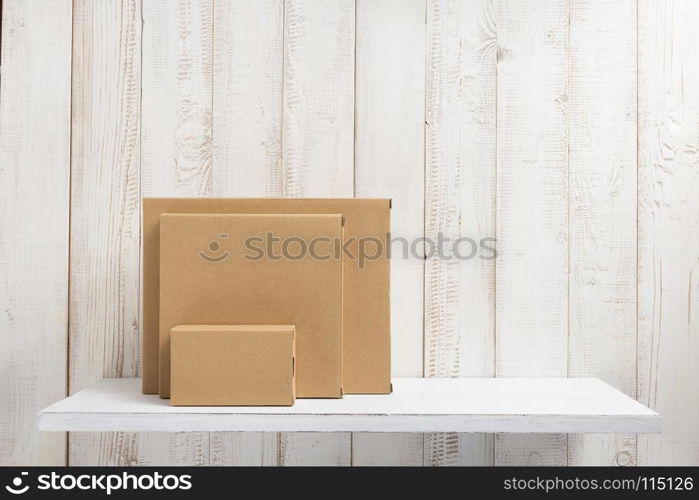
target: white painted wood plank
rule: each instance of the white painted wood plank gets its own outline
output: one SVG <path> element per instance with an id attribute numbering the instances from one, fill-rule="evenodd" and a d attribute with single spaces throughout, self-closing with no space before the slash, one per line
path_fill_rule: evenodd
<path id="1" fill-rule="evenodd" d="M 425 435 L 425 444 L 424 448 L 425 460 L 425 465 L 430 466 L 483 466 L 492 465 L 494 461 L 495 434 L 477 433 L 431 433 Z"/>
<path id="2" fill-rule="evenodd" d="M 390 433 L 359 433 L 352 433 L 352 466 L 422 466 L 424 462 L 424 435 L 420 434 Z"/>
<path id="3" fill-rule="evenodd" d="M 252 432 L 215 432 L 210 434 L 210 460 L 209 464 L 215 466 L 229 466 L 233 465 L 244 466 L 276 466 L 279 462 L 279 454 L 280 434 L 270 432 L 260 433 Z"/>
<path id="4" fill-rule="evenodd" d="M 498 434 L 496 438 L 495 455 L 495 463 L 499 466 L 546 466 L 561 465 L 566 463 L 567 436 L 563 434 L 540 435 L 534 436 L 523 434 Z"/>
<path id="5" fill-rule="evenodd" d="M 58 414 L 63 412 L 84 413 L 136 413 L 166 415 L 273 415 L 281 416 L 304 415 L 324 416 L 337 415 L 381 416 L 504 415 L 519 417 L 548 415 L 592 417 L 615 416 L 655 416 L 656 413 L 601 380 L 590 378 L 394 378 L 394 392 L 387 395 L 350 395 L 335 399 L 310 398 L 298 399 L 294 406 L 171 406 L 168 401 L 153 395 L 145 395 L 135 389 L 138 378 L 106 378 L 92 384 L 85 389 L 44 409 L 41 415 Z"/>
<path id="6" fill-rule="evenodd" d="M 285 466 L 349 466 L 351 462 L 351 448 L 352 434 L 348 432 L 315 432 L 291 433 L 285 432 L 280 434 L 279 449 L 279 464 Z M 293 427 L 288 430 L 317 430 L 317 426 L 306 426 L 295 429 Z M 340 431 L 340 426 L 335 429 Z"/>
<path id="7" fill-rule="evenodd" d="M 569 14 L 567 1 L 501 0 L 498 7 L 497 23 L 498 53 L 497 96 L 497 233 L 499 254 L 496 265 L 496 376 L 565 376 L 567 371 L 568 297 L 567 136 L 568 108 L 568 30 Z M 498 435 L 495 465 L 514 465 L 522 463 L 522 457 L 539 456 L 544 465 L 566 465 L 566 437 L 548 436 L 536 438 Z"/>
<path id="8" fill-rule="evenodd" d="M 140 2 L 112 0 L 98 3 L 80 0 L 73 4 L 73 34 L 71 196 L 69 394 L 103 377 L 138 376 L 140 343 L 139 317 L 140 245 L 139 215 L 141 20 Z M 135 436 L 74 434 L 69 437 L 69 465 L 135 463 Z"/>
<path id="9" fill-rule="evenodd" d="M 699 159 L 699 71 L 699 5 L 692 1 L 640 0 L 639 6 L 638 72 L 639 158 L 639 399 L 666 415 L 662 436 L 651 438 L 639 437 L 637 462 L 641 465 L 697 465 L 699 461 Z"/>
<path id="10" fill-rule="evenodd" d="M 574 377 L 589 376 L 599 377 L 632 397 L 636 396 L 636 189 L 636 0 L 608 1 L 573 0 L 571 4 L 570 37 L 570 159 L 570 292 L 569 375 Z M 570 435 L 569 440 L 568 465 L 634 465 L 636 461 L 635 437 L 626 435 L 606 436 L 590 436 Z"/>
<path id="11" fill-rule="evenodd" d="M 425 375 L 441 377 L 494 376 L 495 270 L 493 256 L 476 251 L 470 260 L 460 260 L 457 255 L 468 257 L 473 251 L 470 240 L 479 245 L 483 238 L 495 238 L 496 116 L 496 43 L 495 6 L 492 0 L 463 1 L 457 0 L 429 0 L 427 13 L 426 140 L 425 233 L 431 241 L 448 241 L 444 252 L 427 261 L 425 271 Z M 490 465 L 493 459 L 493 436 L 479 435 L 428 435 L 425 439 L 425 463 L 429 465 Z M 462 243 L 455 256 L 453 245 L 461 238 Z"/>
<path id="12" fill-rule="evenodd" d="M 423 0 L 357 0 L 356 94 L 355 189 L 357 197 L 392 197 L 392 236 L 405 238 L 408 243 L 416 242 L 422 251 L 421 239 L 424 235 L 424 154 L 426 5 Z M 420 258 L 403 258 L 400 249 L 391 256 L 391 298 L 392 374 L 400 376 L 419 376 L 423 374 L 423 318 L 424 260 Z M 355 440 L 353 451 L 353 464 L 417 465 L 424 462 L 415 452 L 396 456 L 396 436 L 363 436 Z M 422 444 L 422 436 L 405 436 L 401 448 L 412 451 Z"/>
<path id="13" fill-rule="evenodd" d="M 654 412 L 598 379 L 548 378 L 529 379 L 521 378 L 481 379 L 399 378 L 394 381 L 394 392 L 389 395 L 348 395 L 341 399 L 300 399 L 292 407 L 173 407 L 156 395 L 145 395 L 137 390 L 138 379 L 103 379 L 84 390 L 45 409 L 39 414 L 39 427 L 43 430 L 128 430 L 165 431 L 227 430 L 246 431 L 303 431 L 334 432 L 338 430 L 368 432 L 427 432 L 431 431 L 478 432 L 656 432 L 660 431 L 660 417 Z M 293 460 L 313 460 L 312 453 Z M 344 439 L 328 435 L 328 439 Z"/>
<path id="14" fill-rule="evenodd" d="M 284 6 L 284 64 L 283 87 L 282 162 L 281 189 L 285 197 L 353 197 L 353 183 L 355 0 L 286 0 Z M 295 465 L 312 464 L 343 465 L 351 462 L 351 435 L 338 436 L 329 434 L 291 434 L 280 436 L 279 465 Z"/>
<path id="15" fill-rule="evenodd" d="M 290 197 L 351 196 L 353 191 L 354 72 L 354 35 L 355 11 L 354 0 L 285 0 L 284 15 L 283 194 Z"/>
<path id="16" fill-rule="evenodd" d="M 424 237 L 424 187 L 425 11 L 424 1 L 416 0 L 360 0 L 358 4 L 356 100 L 355 187 L 357 197 L 388 197 L 393 199 L 392 220 L 392 236 L 406 239 L 409 244 Z M 406 245 L 396 243 L 393 248 L 391 274 L 392 372 L 394 376 L 421 376 L 423 372 L 423 310 L 424 264 L 421 258 L 404 258 L 403 251 Z M 421 241 L 417 241 L 418 255 L 423 256 Z"/>
<path id="17" fill-rule="evenodd" d="M 202 196 L 211 194 L 212 135 L 213 11 L 212 0 L 143 0 L 142 146 L 142 196 Z"/>
<path id="18" fill-rule="evenodd" d="M 140 438 L 140 434 L 135 432 L 71 432 L 69 436 L 69 466 L 139 466 Z"/>
<path id="19" fill-rule="evenodd" d="M 222 197 L 250 197 L 281 196 L 282 126 L 283 44 L 283 0 L 267 0 L 251 2 L 247 0 L 214 2 L 213 117 L 212 134 L 213 142 L 212 195 Z M 279 454 L 279 435 L 270 433 L 214 433 L 209 438 L 211 465 L 277 465 Z"/>
<path id="20" fill-rule="evenodd" d="M 212 193 L 212 89 L 213 67 L 213 0 L 143 0 L 142 140 L 141 196 L 206 196 Z M 165 464 L 189 465 L 209 463 L 209 434 L 188 433 L 139 437 L 139 463 L 156 465 Z"/>
<path id="21" fill-rule="evenodd" d="M 174 433 L 154 432 L 139 433 L 138 445 L 139 449 L 138 460 L 138 466 L 211 466 L 209 438 L 212 434 L 207 432 L 178 432 Z M 150 397 L 158 397 L 154 395 Z"/>
<path id="22" fill-rule="evenodd" d="M 566 436 L 556 436 L 565 433 L 623 434 L 632 433 L 661 433 L 660 416 L 602 416 L 532 415 L 525 419 L 520 415 L 474 415 L 466 419 L 461 415 L 411 415 L 407 416 L 347 415 L 300 415 L 225 414 L 221 415 L 141 414 L 136 418 L 128 413 L 53 413 L 41 415 L 39 425 L 41 431 L 102 432 L 118 429 L 125 434 L 131 432 L 186 433 L 181 442 L 189 448 L 195 448 L 197 442 L 202 442 L 204 447 L 198 454 L 207 454 L 211 446 L 204 438 L 220 432 L 281 433 L 279 462 L 285 465 L 341 465 L 349 463 L 343 450 L 351 445 L 351 437 L 363 434 L 363 438 L 373 435 L 386 436 L 390 433 L 399 433 L 404 450 L 415 443 L 416 449 L 422 448 L 421 433 L 490 433 L 509 436 L 515 446 L 502 439 L 496 440 L 496 453 L 503 456 L 502 461 L 510 460 L 504 457 L 541 456 L 544 465 L 555 456 L 565 461 L 565 448 L 560 450 L 560 443 L 566 443 Z M 172 457 L 158 457 L 158 450 L 149 450 L 139 452 L 139 459 L 145 455 L 156 458 L 155 462 L 166 463 Z M 534 437 L 551 436 L 534 451 L 528 444 Z M 177 435 L 161 437 L 171 447 L 186 446 L 177 444 Z M 296 439 L 292 444 L 283 442 L 287 436 L 306 436 L 304 441 Z M 412 443 L 402 438 L 414 434 L 417 439 Z M 385 465 L 384 457 L 379 457 L 375 464 Z M 295 452 L 289 458 L 282 455 L 288 450 Z M 405 456 L 400 456 L 402 466 L 406 460 Z M 180 451 L 182 458 L 188 455 Z"/>
<path id="23" fill-rule="evenodd" d="M 213 194 L 217 196 L 240 197 L 281 196 L 281 150 L 283 63 L 283 0 L 233 0 L 214 4 L 213 136 L 214 144 Z"/>
<path id="24" fill-rule="evenodd" d="M 38 408 L 65 396 L 67 363 L 66 356 L 67 335 L 70 151 L 71 1 L 5 0 L 2 7 L 2 77 L 0 83 L 0 274 L 0 379 L 0 465 L 65 465 L 66 438 L 64 434 L 41 435 L 37 432 L 33 415 Z"/>

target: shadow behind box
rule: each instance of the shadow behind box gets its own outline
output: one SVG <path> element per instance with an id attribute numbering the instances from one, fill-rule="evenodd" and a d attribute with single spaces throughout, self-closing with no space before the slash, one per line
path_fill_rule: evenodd
<path id="1" fill-rule="evenodd" d="M 143 311 L 143 393 L 159 393 L 159 301 L 160 279 L 160 216 L 165 213 L 198 214 L 342 214 L 345 220 L 344 238 L 351 241 L 347 248 L 352 255 L 357 256 L 360 239 L 374 239 L 386 243 L 390 230 L 390 199 L 256 199 L 204 198 L 144 198 L 143 203 L 143 274 L 144 282 Z M 346 394 L 386 394 L 391 392 L 390 375 L 390 269 L 388 252 L 384 251 L 377 259 L 367 260 L 361 268 L 357 259 L 345 258 L 343 264 L 343 389 Z"/>

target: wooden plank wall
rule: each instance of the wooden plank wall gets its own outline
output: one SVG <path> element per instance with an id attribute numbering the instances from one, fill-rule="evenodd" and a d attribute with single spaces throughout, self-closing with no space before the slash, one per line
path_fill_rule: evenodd
<path id="1" fill-rule="evenodd" d="M 543 10 L 537 0 L 501 0 L 496 15 L 498 48 L 497 101 L 496 232 L 499 254 L 496 264 L 496 376 L 528 376 L 563 377 L 567 371 L 568 299 L 568 94 L 569 4 L 567 0 L 551 0 Z M 558 465 L 566 463 L 566 435 L 498 435 L 495 444 L 495 465 Z"/>
<path id="2" fill-rule="evenodd" d="M 638 270 L 639 288 L 638 317 L 638 396 L 640 401 L 657 409 L 664 417 L 664 433 L 660 436 L 639 436 L 638 441 L 638 460 L 640 465 L 657 465 L 661 464 L 696 465 L 699 461 L 699 398 L 696 393 L 699 379 L 699 153 L 699 69 L 696 63 L 699 57 L 699 5 L 691 0 L 673 1 L 639 0 L 638 73 L 638 208 Z"/>
<path id="3" fill-rule="evenodd" d="M 68 296 L 70 147 L 71 57 L 71 1 L 61 0 L 47 4 L 41 0 L 2 2 L 2 38 L 0 92 L 0 378 L 0 465 L 61 465 L 66 459 L 66 434 L 39 434 L 35 427 L 35 413 L 40 407 L 66 396 Z"/>
<path id="4" fill-rule="evenodd" d="M 0 464 L 389 465 L 572 465 L 699 464 L 699 93 L 699 4 L 691 0 L 153 0 L 56 0 L 48 7 L 37 0 L 7 0 L 2 3 L 2 75 L 0 87 L 0 357 Z M 498 259 L 394 259 L 392 280 L 393 366 L 395 376 L 597 376 L 662 412 L 664 433 L 656 436 L 177 433 L 38 434 L 32 425 L 38 409 L 104 376 L 137 376 L 140 364 L 140 198 L 162 196 L 391 196 L 394 235 L 408 238 L 498 240 Z"/>
<path id="5" fill-rule="evenodd" d="M 282 146 L 282 195 L 286 197 L 353 197 L 354 79 L 355 9 L 354 0 L 332 0 L 320 2 L 315 0 L 286 0 L 284 4 L 283 73 L 282 103 L 283 107 Z M 322 433 L 285 433 L 280 436 L 279 465 L 349 465 L 351 461 L 351 435 L 347 433 L 336 434 Z"/>
<path id="6" fill-rule="evenodd" d="M 427 21 L 428 36 L 427 43 L 426 93 L 425 232 L 429 240 L 469 238 L 475 241 L 495 237 L 496 193 L 496 90 L 497 72 L 496 3 L 490 0 L 464 2 L 456 0 L 428 2 Z M 493 377 L 495 372 L 495 260 L 475 258 L 470 260 L 434 259 L 428 261 L 425 270 L 425 377 Z M 494 435 L 431 434 L 425 437 L 425 463 L 429 465 L 493 465 Z M 473 249 L 466 244 L 459 251 L 467 256 Z"/>
<path id="7" fill-rule="evenodd" d="M 424 237 L 424 230 L 425 36 L 425 2 L 421 0 L 357 0 L 357 23 L 355 167 L 355 195 L 361 197 L 390 197 L 393 201 L 391 233 L 412 240 Z M 424 260 L 412 256 L 407 259 L 400 258 L 392 261 L 391 280 L 392 373 L 397 376 L 423 376 L 423 310 Z M 361 465 L 394 464 L 414 465 L 423 463 L 423 439 L 421 435 L 397 434 L 360 434 L 353 436 L 353 464 Z M 399 256 L 403 251 L 397 246 L 395 250 Z"/>
<path id="8" fill-rule="evenodd" d="M 636 206 L 637 202 L 636 145 L 636 62 L 629 54 L 636 54 L 636 1 L 630 0 L 600 3 L 586 0 L 575 0 L 570 4 L 569 155 L 569 301 L 568 374 L 572 377 L 596 376 L 636 398 Z M 637 461 L 635 436 L 569 436 L 568 445 L 568 464 L 573 465 L 634 465 Z"/>
<path id="9" fill-rule="evenodd" d="M 114 0 L 97 4 L 88 0 L 73 1 L 71 197 L 69 363 L 68 391 L 72 394 L 100 377 L 132 377 L 138 375 L 140 338 L 139 319 L 140 269 L 140 168 L 141 14 L 139 2 Z M 136 463 L 136 435 L 73 433 L 69 439 L 69 464 Z"/>

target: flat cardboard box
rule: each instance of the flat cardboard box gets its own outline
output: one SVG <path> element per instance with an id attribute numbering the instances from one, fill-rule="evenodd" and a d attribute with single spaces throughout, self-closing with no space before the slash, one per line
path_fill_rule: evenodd
<path id="1" fill-rule="evenodd" d="M 291 406 L 295 401 L 294 366 L 294 341 L 295 327 L 291 325 L 181 325 L 171 329 L 171 406 Z"/>
<path id="2" fill-rule="evenodd" d="M 317 259 L 309 253 L 301 254 L 299 241 L 310 242 L 321 238 L 328 241 L 317 246 L 315 255 L 331 256 L 332 242 L 343 241 L 342 215 L 168 214 L 163 214 L 161 218 L 160 273 L 160 395 L 165 398 L 170 397 L 170 332 L 175 326 L 187 324 L 294 324 L 296 328 L 296 397 L 338 398 L 342 396 L 342 258 Z M 269 236 L 276 239 L 269 252 L 266 242 Z M 260 240 L 253 245 L 249 245 L 256 238 Z M 260 257 L 259 248 L 265 249 Z"/>
<path id="3" fill-rule="evenodd" d="M 256 199 L 204 198 L 144 198 L 143 203 L 143 387 L 144 393 L 158 393 L 159 383 L 159 231 L 161 214 L 168 213 L 330 214 L 339 213 L 345 216 L 345 238 L 349 242 L 348 249 L 354 256 L 358 255 L 359 239 L 377 238 L 384 242 L 390 231 L 390 200 L 372 199 Z M 358 259 L 344 258 L 344 303 L 343 388 L 346 394 L 390 394 L 390 340 L 389 261 L 387 251 L 375 260 L 367 260 L 362 267 Z"/>

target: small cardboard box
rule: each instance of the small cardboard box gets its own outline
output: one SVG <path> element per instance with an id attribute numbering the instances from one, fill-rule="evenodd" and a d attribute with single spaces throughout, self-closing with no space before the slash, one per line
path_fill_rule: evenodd
<path id="1" fill-rule="evenodd" d="M 337 398 L 342 396 L 342 258 L 334 258 L 332 251 L 334 242 L 342 242 L 342 215 L 253 215 L 231 214 L 163 214 L 160 225 L 160 395 L 165 398 L 170 397 L 170 332 L 175 326 L 190 324 L 294 324 L 296 328 L 296 397 L 316 397 Z M 314 252 L 302 252 L 300 244 L 318 240 Z"/>
<path id="2" fill-rule="evenodd" d="M 294 341 L 295 327 L 291 325 L 181 325 L 171 329 L 171 405 L 176 406 L 286 406 L 293 405 L 295 398 L 294 369 Z"/>
<path id="3" fill-rule="evenodd" d="M 342 214 L 345 219 L 344 233 L 347 251 L 356 258 L 344 257 L 343 389 L 346 394 L 385 394 L 391 392 L 390 375 L 390 301 L 389 297 L 390 267 L 387 238 L 390 233 L 390 199 L 287 199 L 223 198 L 144 198 L 143 206 L 143 393 L 158 393 L 159 385 L 159 241 L 160 215 L 166 213 L 239 214 Z M 380 254 L 362 262 L 359 257 L 362 245 L 372 257 L 375 249 L 372 243 L 378 240 L 385 245 Z"/>

